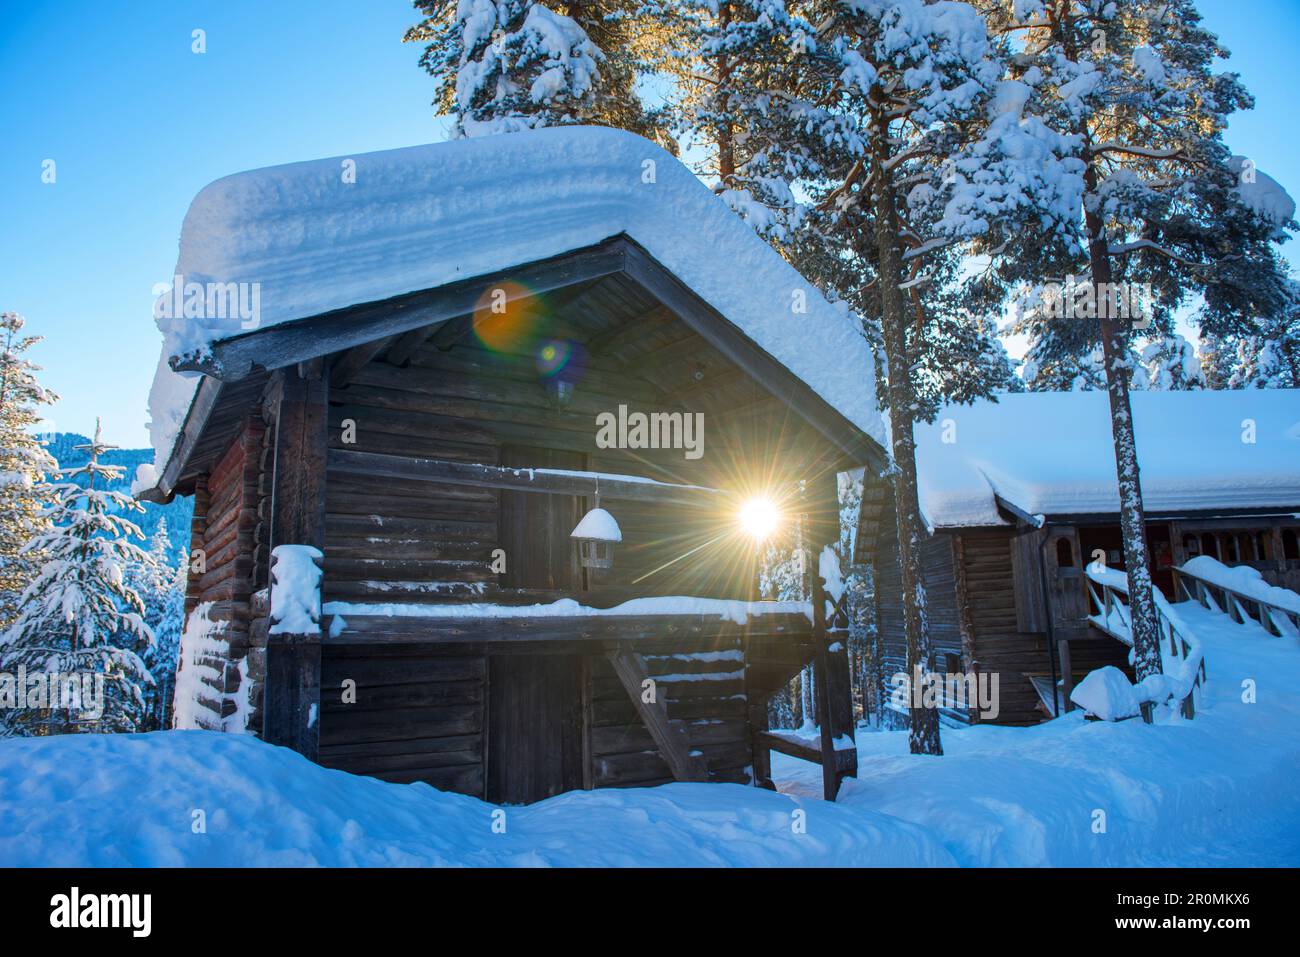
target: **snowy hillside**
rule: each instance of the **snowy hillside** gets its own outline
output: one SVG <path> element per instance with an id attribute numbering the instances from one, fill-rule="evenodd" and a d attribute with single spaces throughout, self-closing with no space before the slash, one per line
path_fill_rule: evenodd
<path id="1" fill-rule="evenodd" d="M 397 785 L 317 767 L 293 752 L 243 736 L 197 731 L 0 741 L 0 865 L 311 865 L 704 866 L 727 865 L 1013 866 L 1294 865 L 1300 862 L 1300 745 L 1293 732 L 1300 720 L 1300 646 L 1190 605 L 1178 609 L 1206 643 L 1211 678 L 1194 722 L 1086 722 L 1078 712 L 1033 729 L 982 727 L 944 733 L 945 757 L 909 756 L 903 733 L 861 734 L 859 780 L 848 781 L 837 804 L 821 801 L 818 768 L 778 756 L 775 771 L 784 794 L 735 785 L 677 783 L 659 788 L 572 792 L 526 807 L 499 809 L 474 798 L 437 791 L 423 784 Z M 1259 703 L 1245 703 L 1244 682 L 1254 683 Z"/>

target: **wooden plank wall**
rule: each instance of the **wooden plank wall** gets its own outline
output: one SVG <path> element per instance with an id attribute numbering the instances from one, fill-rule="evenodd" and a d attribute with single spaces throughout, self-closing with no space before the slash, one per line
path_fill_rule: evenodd
<path id="1" fill-rule="evenodd" d="M 886 694 L 890 692 L 892 675 L 907 672 L 907 649 L 903 618 L 895 509 L 890 495 L 882 511 L 873 568 L 881 665 Z M 925 589 L 934 667 L 943 668 L 945 654 L 962 655 L 961 617 L 956 594 L 955 568 L 950 538 L 943 534 L 926 537 L 921 543 L 920 558 Z"/>
<path id="2" fill-rule="evenodd" d="M 592 359 L 568 409 L 558 413 L 544 394 L 532 354 L 490 353 L 469 337 L 447 349 L 426 344 L 404 369 L 376 359 L 330 393 L 330 448 L 520 466 L 518 450 L 535 446 L 583 456 L 589 469 L 707 485 L 733 484 L 739 455 L 768 455 L 729 435 L 716 416 L 706 413 L 706 456 L 688 461 L 681 450 L 606 450 L 595 447 L 596 414 L 626 406 L 660 412 L 654 389 L 616 365 Z M 323 643 L 320 759 L 323 764 L 394 781 L 422 780 L 446 789 L 485 796 L 491 784 L 489 720 L 492 666 L 486 656 L 440 656 L 410 647 L 349 646 L 346 632 Z M 485 584 L 519 584 L 490 570 L 493 550 L 508 540 L 498 491 L 330 473 L 326 483 L 325 601 L 428 602 L 475 600 L 475 588 Z M 602 502 L 620 522 L 624 537 L 610 572 L 588 573 L 589 593 L 598 599 L 601 589 L 634 587 L 639 594 L 689 594 L 747 599 L 754 597 L 754 547 L 733 533 L 735 517 L 619 500 Z M 685 720 L 692 746 L 703 752 L 712 780 L 748 782 L 751 756 L 744 674 L 737 627 L 720 623 L 716 640 L 668 643 L 644 651 L 650 675 L 679 675 L 664 686 L 670 718 Z M 589 779 L 594 786 L 652 785 L 672 778 L 604 655 L 592 654 L 582 667 L 590 682 L 591 718 Z M 721 534 L 723 540 L 644 578 L 666 562 Z M 356 682 L 357 703 L 343 704 L 343 681 Z M 805 432 L 799 441 L 820 453 L 824 446 Z M 733 675 L 726 679 L 688 680 L 680 675 Z M 782 460 L 799 470 L 797 454 Z"/>
<path id="3" fill-rule="evenodd" d="M 486 657 L 433 655 L 402 645 L 357 646 L 327 641 L 322 647 L 320 764 L 401 783 L 424 781 L 442 789 L 480 796 L 484 793 L 485 722 L 484 709 L 487 696 Z M 344 682 L 353 681 L 356 695 L 351 704 L 344 701 Z"/>
<path id="4" fill-rule="evenodd" d="M 750 751 L 744 664 L 741 641 L 732 627 L 730 635 L 720 634 L 715 641 L 701 643 L 659 642 L 639 647 L 649 676 L 657 681 L 657 693 L 665 697 L 669 718 L 683 721 L 692 750 L 702 752 L 711 781 L 749 783 Z M 610 664 L 604 657 L 591 658 L 593 716 L 591 743 L 595 786 L 645 786 L 672 781 L 672 774 L 656 750 L 650 734 L 636 714 L 633 705 Z"/>
<path id="5" fill-rule="evenodd" d="M 1042 581 L 1038 575 L 1016 575 L 1015 552 L 1019 541 L 1025 563 L 1029 560 L 1024 541 L 1010 528 L 961 532 L 968 587 L 971 595 L 970 610 L 979 671 L 999 674 L 1000 713 L 994 724 L 1031 725 L 1044 719 L 1038 696 L 1026 675 L 1051 676 L 1052 668 L 1045 620 L 1043 630 L 1023 630 L 1024 610 L 1017 607 L 1018 593 L 1037 588 L 1037 598 L 1030 604 L 1041 605 Z M 1071 668 L 1076 684 L 1090 671 L 1108 664 L 1128 671 L 1126 646 L 1092 631 L 1085 623 L 1064 621 L 1057 615 L 1054 619 L 1054 637 L 1070 639 Z"/>
<path id="6" fill-rule="evenodd" d="M 680 449 L 628 450 L 596 448 L 596 415 L 627 405 L 631 411 L 663 411 L 653 388 L 615 363 L 590 359 L 570 406 L 560 413 L 546 399 L 532 354 L 491 353 L 470 339 L 446 350 L 426 344 L 405 369 L 375 360 L 357 372 L 351 383 L 330 392 L 330 448 L 503 465 L 503 448 L 537 446 L 585 454 L 589 470 L 642 475 L 669 481 L 731 487 L 742 477 L 758 474 L 757 460 L 769 462 L 765 472 L 780 480 L 769 463 L 781 460 L 792 475 L 826 449 L 824 441 L 807 429 L 771 428 L 784 435 L 785 456 L 737 438 L 717 409 L 705 413 L 705 456 L 688 460 Z M 333 473 L 327 480 L 326 600 L 403 601 L 447 600 L 429 582 L 487 583 L 499 581 L 489 568 L 493 550 L 500 542 L 498 491 Z M 736 530 L 734 515 L 624 501 L 604 501 L 625 533 L 612 570 L 589 575 L 590 589 L 635 585 L 640 594 L 689 594 L 742 598 L 754 598 L 755 549 Z M 689 560 L 667 563 L 704 544 Z M 355 442 L 343 441 L 350 422 Z"/>

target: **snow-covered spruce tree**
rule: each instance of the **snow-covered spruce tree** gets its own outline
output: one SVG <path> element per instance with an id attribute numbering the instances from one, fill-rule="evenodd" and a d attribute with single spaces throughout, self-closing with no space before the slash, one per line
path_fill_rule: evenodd
<path id="1" fill-rule="evenodd" d="M 145 706 L 144 687 L 154 682 L 139 652 L 154 639 L 145 619 L 142 599 L 126 582 L 125 569 L 133 563 L 150 564 L 150 555 L 127 539 L 142 537 L 137 526 L 117 513 L 143 510 L 129 495 L 105 490 L 103 486 L 121 477 L 122 467 L 101 464 L 98 457 L 111 447 L 101 442 L 98 421 L 94 441 L 77 449 L 89 452 L 88 463 L 61 476 L 70 479 L 85 478 L 85 488 L 72 481 L 55 486 L 55 503 L 47 512 L 53 527 L 33 538 L 25 548 L 43 556 L 43 566 L 21 596 L 21 613 L 0 639 L 0 667 L 11 673 L 23 666 L 28 675 L 38 672 L 103 676 L 103 713 L 89 722 L 51 699 L 45 716 L 32 708 L 9 710 L 5 719 L 8 733 L 26 734 L 84 730 L 133 731 L 139 727 Z"/>
<path id="2" fill-rule="evenodd" d="M 1215 37 L 1202 28 L 1193 0 L 980 0 L 994 30 L 1016 38 L 1015 72 L 1033 94 L 1031 108 L 1072 140 L 1073 155 L 1082 165 L 1085 188 L 1077 218 L 1078 234 L 1064 251 L 1085 250 L 1068 272 L 1084 274 L 1097 294 L 1146 286 L 1151 289 L 1150 317 L 1158 334 L 1171 332 L 1173 309 L 1197 294 L 1204 301 L 1195 318 L 1203 331 L 1220 337 L 1257 329 L 1254 317 L 1278 315 L 1285 303 L 1285 279 L 1274 245 L 1284 229 L 1293 228 L 1294 206 L 1277 185 L 1230 155 L 1222 140 L 1229 113 L 1253 104 L 1235 74 L 1213 73 L 1214 59 L 1223 53 Z M 1096 295 L 1097 308 L 1075 323 L 1074 346 L 1098 341 L 1103 353 L 1119 488 L 1124 551 L 1132 613 L 1135 669 L 1139 681 L 1161 671 L 1157 618 L 1151 587 L 1136 442 L 1129 399 L 1131 324 L 1108 295 Z M 1045 270 L 1048 257 L 1028 256 L 1020 268 Z M 1038 272 L 1040 283 L 1053 273 Z"/>
<path id="3" fill-rule="evenodd" d="M 148 562 L 130 564 L 127 571 L 127 585 L 139 595 L 143 605 L 145 622 L 154 633 L 154 641 L 143 650 L 142 657 L 155 682 L 145 689 L 145 725 L 140 730 L 159 730 L 170 726 L 171 697 L 175 681 L 180 637 L 184 624 L 184 605 L 188 566 L 188 557 L 182 553 L 178 564 L 170 560 L 170 543 L 166 521 L 162 519 L 150 542 Z"/>
<path id="4" fill-rule="evenodd" d="M 51 498 L 46 476 L 56 470 L 58 465 L 32 431 L 40 420 L 39 407 L 57 401 L 58 396 L 41 386 L 35 377 L 40 368 L 24 357 L 24 353 L 41 339 L 23 335 L 24 318 L 14 312 L 0 313 L 0 493 L 0 633 L 10 625 L 18 613 L 20 597 L 40 568 L 40 554 L 24 547 L 35 536 L 49 528 L 44 514 Z"/>
<path id="5" fill-rule="evenodd" d="M 1141 366 L 1144 370 L 1147 378 L 1146 388 L 1161 391 L 1198 389 L 1206 386 L 1206 380 L 1195 346 L 1181 335 L 1173 334 L 1154 339 L 1143 347 L 1140 354 Z"/>
<path id="6" fill-rule="evenodd" d="M 1300 388 L 1300 283 L 1288 283 L 1288 306 L 1277 316 L 1259 320 L 1258 333 L 1223 337 L 1205 337 L 1202 359 L 1202 367 L 1211 385 L 1216 388 Z"/>
<path id="7" fill-rule="evenodd" d="M 455 121 L 455 136 L 479 136 L 555 125 L 586 124 L 623 128 L 665 142 L 662 116 L 644 106 L 635 89 L 638 77 L 666 54 L 664 32 L 642 14 L 634 0 L 594 0 L 590 2 L 544 3 L 527 0 L 415 0 L 423 19 L 407 31 L 404 41 L 425 44 L 420 63 L 438 81 L 434 106 Z"/>

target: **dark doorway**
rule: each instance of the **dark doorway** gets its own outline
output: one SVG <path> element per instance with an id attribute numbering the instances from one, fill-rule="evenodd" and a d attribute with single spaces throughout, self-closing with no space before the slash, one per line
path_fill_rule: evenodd
<path id="1" fill-rule="evenodd" d="M 1091 564 L 1104 556 L 1104 562 L 1108 567 L 1121 571 L 1125 570 L 1122 533 L 1118 525 L 1102 526 L 1084 526 L 1079 528 L 1079 539 L 1082 552 L 1081 560 L 1086 564 Z M 1173 599 L 1173 580 L 1172 573 L 1173 559 L 1169 525 L 1161 523 L 1148 523 L 1147 528 L 1148 551 L 1150 556 L 1152 583 L 1168 598 Z"/>
<path id="2" fill-rule="evenodd" d="M 583 787 L 584 679 L 581 658 L 565 655 L 508 654 L 489 657 L 489 709 L 487 801 L 499 804 L 524 804 Z"/>

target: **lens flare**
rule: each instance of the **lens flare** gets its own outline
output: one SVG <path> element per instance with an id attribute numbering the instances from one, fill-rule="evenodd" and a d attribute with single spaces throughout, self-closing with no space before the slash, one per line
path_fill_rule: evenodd
<path id="1" fill-rule="evenodd" d="M 772 500 L 762 495 L 748 499 L 742 506 L 738 516 L 741 527 L 757 542 L 765 541 L 779 526 L 781 516 L 778 508 Z"/>
<path id="2" fill-rule="evenodd" d="M 473 316 L 473 332 L 481 343 L 493 352 L 526 353 L 543 319 L 543 307 L 540 299 L 522 284 L 510 281 L 503 281 L 485 289 L 476 304 Z"/>
<path id="3" fill-rule="evenodd" d="M 548 377 L 556 375 L 567 365 L 573 353 L 571 344 L 562 340 L 548 340 L 543 343 L 537 352 L 537 368 L 542 375 Z"/>

